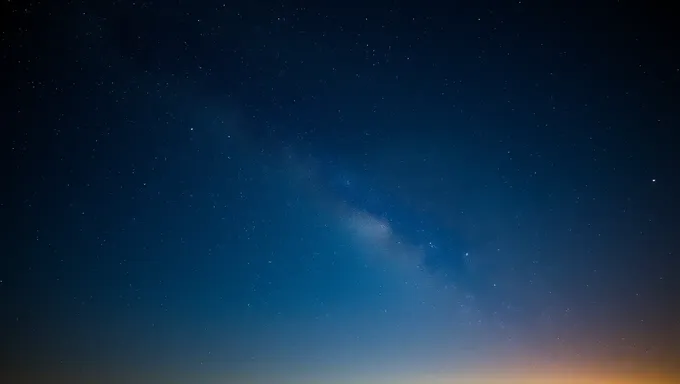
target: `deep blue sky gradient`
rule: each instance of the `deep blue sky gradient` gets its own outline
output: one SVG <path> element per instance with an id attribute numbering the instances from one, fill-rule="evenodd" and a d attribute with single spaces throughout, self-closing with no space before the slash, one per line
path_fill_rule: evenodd
<path id="1" fill-rule="evenodd" d="M 679 70 L 670 16 L 627 2 L 455 2 L 451 4 L 382 2 L 307 4 L 255 2 L 242 5 L 210 1 L 6 4 L 13 21 L 3 37 L 5 99 L 2 110 L 9 137 L 4 143 L 9 172 L 2 202 L 6 245 L 0 266 L 0 339 L 3 375 L 11 382 L 292 383 L 434 382 L 435 375 L 452 380 L 463 374 L 486 380 L 492 369 L 565 369 L 578 373 L 609 366 L 616 370 L 672 372 L 680 341 L 677 299 L 678 241 L 677 114 Z"/>

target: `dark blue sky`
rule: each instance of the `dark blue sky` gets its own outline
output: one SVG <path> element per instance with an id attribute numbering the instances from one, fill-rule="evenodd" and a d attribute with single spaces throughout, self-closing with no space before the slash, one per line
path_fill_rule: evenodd
<path id="1" fill-rule="evenodd" d="M 4 142 L 9 182 L 1 203 L 7 244 L 0 266 L 0 336 L 3 382 L 202 383 L 463 383 L 467 379 L 504 382 L 570 374 L 591 380 L 648 374 L 673 375 L 673 362 L 680 358 L 680 313 L 677 306 L 680 197 L 676 155 L 680 72 L 671 16 L 630 2 L 565 3 L 528 1 L 327 3 L 257 2 L 241 5 L 211 1 L 130 2 L 6 3 L 11 22 L 3 26 L 3 114 L 9 136 Z"/>

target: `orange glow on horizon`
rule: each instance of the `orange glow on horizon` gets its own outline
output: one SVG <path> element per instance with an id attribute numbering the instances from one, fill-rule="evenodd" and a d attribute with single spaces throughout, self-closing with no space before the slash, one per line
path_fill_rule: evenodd
<path id="1" fill-rule="evenodd" d="M 640 373 L 626 372 L 625 368 L 621 372 L 616 372 L 610 369 L 600 371 L 590 370 L 545 370 L 528 371 L 510 370 L 506 372 L 490 372 L 470 374 L 452 375 L 443 375 L 439 377 L 431 377 L 410 381 L 404 381 L 403 384 L 671 384 L 680 382 L 680 378 L 658 373 Z"/>
<path id="2" fill-rule="evenodd" d="M 516 368 L 503 369 L 499 367 L 491 368 L 476 368 L 475 372 L 432 375 L 427 374 L 417 375 L 411 375 L 407 374 L 395 377 L 388 374 L 384 376 L 376 375 L 371 378 L 365 377 L 359 380 L 349 377 L 340 377 L 330 380 L 320 377 L 315 380 L 304 381 L 305 384 L 319 383 L 328 384 L 480 384 L 669 384 L 680 383 L 680 377 L 661 373 L 650 370 L 644 371 L 635 371 L 623 367 L 619 370 L 603 364 L 599 369 L 591 369 L 587 368 L 571 369 L 550 367 Z"/>

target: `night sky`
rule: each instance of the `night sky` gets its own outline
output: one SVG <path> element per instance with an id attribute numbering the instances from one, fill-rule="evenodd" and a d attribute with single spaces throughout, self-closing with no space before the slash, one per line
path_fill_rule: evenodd
<path id="1" fill-rule="evenodd" d="M 680 378 L 680 294 L 679 155 L 680 55 L 671 8 L 645 9 L 640 2 L 475 1 L 446 3 L 422 1 L 311 2 L 131 1 L 4 1 L 1 39 L 5 181 L 1 202 L 3 246 L 0 259 L 0 380 L 4 383 L 388 384 L 545 383 L 668 383 Z"/>

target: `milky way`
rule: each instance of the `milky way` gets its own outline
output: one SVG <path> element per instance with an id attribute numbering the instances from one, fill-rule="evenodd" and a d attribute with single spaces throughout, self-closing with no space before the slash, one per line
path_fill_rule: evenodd
<path id="1" fill-rule="evenodd" d="M 3 123 L 10 137 L 3 141 L 9 171 L 1 205 L 7 236 L 0 263 L 0 383 L 281 384 L 620 382 L 650 372 L 677 377 L 680 335 L 678 328 L 680 186 L 677 175 L 678 48 L 672 12 L 627 1 L 578 8 L 569 3 L 531 1 L 442 3 L 366 1 L 360 4 L 229 2 L 171 2 L 5 2 L 13 23 L 3 26 Z"/>

